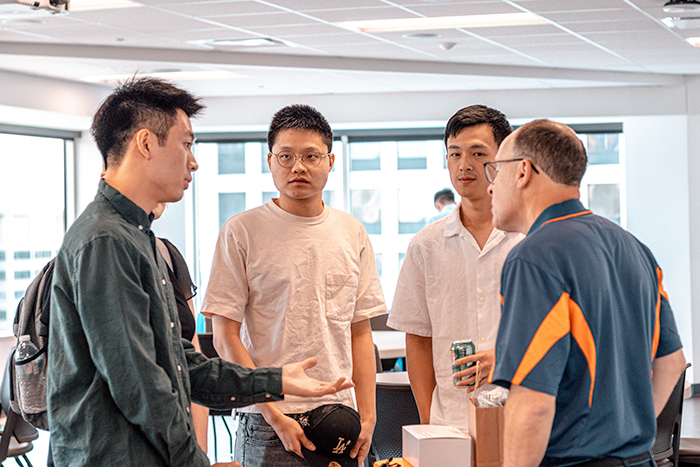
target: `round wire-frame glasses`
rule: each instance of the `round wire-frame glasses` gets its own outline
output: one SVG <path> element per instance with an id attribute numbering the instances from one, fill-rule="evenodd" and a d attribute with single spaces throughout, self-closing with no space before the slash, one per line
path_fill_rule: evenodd
<path id="1" fill-rule="evenodd" d="M 292 168 L 298 158 L 306 167 L 311 168 L 318 167 L 323 159 L 331 155 L 331 153 L 321 155 L 312 153 L 298 156 L 293 153 L 282 152 L 278 154 L 268 153 L 276 158 L 280 166 L 287 168 Z"/>

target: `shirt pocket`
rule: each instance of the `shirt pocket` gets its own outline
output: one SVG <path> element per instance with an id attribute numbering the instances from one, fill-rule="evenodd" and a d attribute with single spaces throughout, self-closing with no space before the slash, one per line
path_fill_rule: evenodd
<path id="1" fill-rule="evenodd" d="M 358 286 L 358 277 L 354 275 L 336 274 L 326 274 L 326 315 L 329 320 L 350 322 L 353 318 Z"/>

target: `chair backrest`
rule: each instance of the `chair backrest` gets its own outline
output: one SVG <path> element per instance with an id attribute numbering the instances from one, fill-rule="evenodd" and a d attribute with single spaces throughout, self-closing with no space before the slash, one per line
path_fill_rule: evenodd
<path id="1" fill-rule="evenodd" d="M 370 323 L 372 331 L 395 331 L 395 329 L 391 328 L 387 325 L 388 314 L 381 315 L 370 318 Z"/>
<path id="2" fill-rule="evenodd" d="M 11 365 L 13 365 L 14 349 L 11 350 L 7 359 L 0 386 L 0 406 L 2 410 L 6 415 L 6 420 L 4 428 L 0 436 L 0 464 L 7 458 L 10 442 L 10 438 L 14 436 L 20 443 L 32 441 L 38 438 L 39 435 L 37 430 L 11 409 L 10 401 L 12 388 L 11 377 Z"/>
<path id="3" fill-rule="evenodd" d="M 402 426 L 407 425 L 421 424 L 419 414 L 413 394 L 409 385 L 395 385 L 383 383 L 377 383 L 376 390 L 377 418 L 372 444 L 372 453 L 376 460 L 394 457 L 402 457 Z"/>
<path id="4" fill-rule="evenodd" d="M 667 402 L 662 411 L 657 418 L 657 431 L 654 445 L 652 448 L 652 453 L 656 461 L 668 459 L 674 467 L 678 465 L 678 457 L 682 417 L 683 397 L 685 382 L 685 369 L 677 382 Z"/>
<path id="5" fill-rule="evenodd" d="M 383 372 L 383 368 L 378 348 L 376 344 L 374 344 L 375 362 L 376 370 L 377 374 Z"/>

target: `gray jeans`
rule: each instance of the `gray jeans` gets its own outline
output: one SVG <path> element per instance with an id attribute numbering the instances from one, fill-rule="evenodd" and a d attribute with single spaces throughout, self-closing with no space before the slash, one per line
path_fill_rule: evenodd
<path id="1" fill-rule="evenodd" d="M 259 414 L 239 413 L 239 421 L 235 445 L 235 461 L 239 462 L 246 467 L 308 467 L 305 461 L 294 453 L 286 451 L 280 439 L 270 425 L 264 420 L 263 416 Z"/>

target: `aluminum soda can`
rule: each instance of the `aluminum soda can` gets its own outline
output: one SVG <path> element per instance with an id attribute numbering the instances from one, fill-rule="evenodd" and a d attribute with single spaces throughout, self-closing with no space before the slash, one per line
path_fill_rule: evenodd
<path id="1" fill-rule="evenodd" d="M 455 366 L 455 361 L 461 358 L 475 354 L 475 346 L 471 339 L 454 341 L 450 346 L 452 358 L 452 370 L 453 374 L 463 370 L 474 365 L 475 361 L 464 365 Z M 453 383 L 456 387 L 458 382 L 462 379 L 453 379 Z M 473 386 L 473 384 L 467 386 Z"/>

